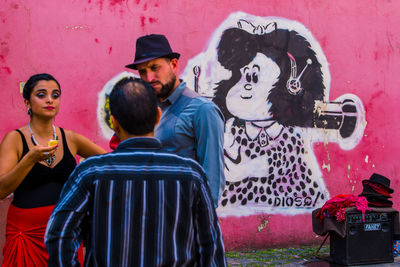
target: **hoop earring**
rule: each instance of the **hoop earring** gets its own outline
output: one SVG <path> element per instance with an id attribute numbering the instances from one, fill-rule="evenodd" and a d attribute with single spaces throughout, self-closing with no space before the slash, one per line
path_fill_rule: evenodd
<path id="1" fill-rule="evenodd" d="M 27 113 L 29 116 L 32 116 L 32 112 L 30 108 L 28 108 Z"/>

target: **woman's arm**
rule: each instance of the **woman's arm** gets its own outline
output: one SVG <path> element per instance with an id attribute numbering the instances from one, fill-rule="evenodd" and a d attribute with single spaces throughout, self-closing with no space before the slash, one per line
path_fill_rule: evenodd
<path id="1" fill-rule="evenodd" d="M 72 141 L 72 143 L 71 143 L 74 147 L 74 155 L 76 154 L 84 158 L 87 158 L 94 155 L 102 154 L 107 153 L 107 151 L 84 136 L 75 132 L 67 130 L 66 134 L 68 138 L 68 142 Z"/>
<path id="2" fill-rule="evenodd" d="M 51 154 L 55 153 L 57 146 L 48 147 L 40 146 L 34 146 L 19 162 L 19 154 L 22 154 L 22 150 L 18 151 L 22 146 L 21 136 L 15 131 L 11 131 L 5 135 L 0 145 L 0 199 L 3 199 L 13 192 L 21 183 L 32 168 L 36 163 L 49 157 L 50 156 L 43 153 L 48 152 Z"/>

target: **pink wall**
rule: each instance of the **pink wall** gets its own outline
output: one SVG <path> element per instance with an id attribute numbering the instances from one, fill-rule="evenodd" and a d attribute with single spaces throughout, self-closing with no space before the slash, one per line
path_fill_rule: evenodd
<path id="1" fill-rule="evenodd" d="M 18 85 L 34 73 L 47 72 L 55 76 L 62 85 L 62 107 L 56 119 L 57 125 L 82 133 L 106 148 L 108 141 L 103 136 L 96 119 L 97 95 L 111 78 L 125 70 L 124 65 L 132 61 L 135 41 L 139 35 L 154 33 L 162 33 L 167 35 L 174 50 L 181 52 L 180 67 L 181 73 L 190 59 L 205 50 L 215 30 L 231 14 L 238 11 L 261 17 L 280 17 L 300 22 L 310 31 L 321 47 L 329 64 L 331 79 L 329 96 L 331 100 L 348 93 L 358 96 L 364 105 L 367 124 L 361 142 L 351 150 L 343 150 L 335 143 L 313 143 L 313 150 L 330 196 L 334 196 L 340 193 L 357 194 L 362 190 L 361 180 L 366 179 L 375 171 L 391 178 L 393 188 L 397 191 L 400 180 L 398 159 L 400 155 L 400 116 L 396 100 L 400 98 L 399 83 L 400 53 L 400 3 L 396 1 L 365 0 L 309 1 L 254 0 L 250 1 L 226 0 L 212 1 L 130 1 L 119 0 L 56 1 L 52 0 L 34 1 L 2 0 L 0 4 L 0 90 L 1 121 L 0 136 L 29 122 Z M 297 214 L 261 213 L 248 216 L 224 216 L 220 218 L 227 250 L 317 243 L 318 239 L 312 231 L 310 213 Z M 0 202 L 0 236 L 4 235 L 4 224 L 7 201 Z M 394 194 L 394 208 L 399 209 L 399 196 Z M 0 237 L 0 248 L 4 242 Z"/>

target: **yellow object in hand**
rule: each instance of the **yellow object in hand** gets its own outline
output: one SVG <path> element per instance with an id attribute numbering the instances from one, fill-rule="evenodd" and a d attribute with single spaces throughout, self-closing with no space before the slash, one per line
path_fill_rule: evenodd
<path id="1" fill-rule="evenodd" d="M 49 146 L 53 146 L 58 144 L 58 141 L 56 140 L 52 140 L 48 141 L 47 145 Z"/>

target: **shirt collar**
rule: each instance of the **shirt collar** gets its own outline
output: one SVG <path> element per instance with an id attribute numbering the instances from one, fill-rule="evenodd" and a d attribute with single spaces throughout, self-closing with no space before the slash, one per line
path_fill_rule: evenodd
<path id="1" fill-rule="evenodd" d="M 129 149 L 161 149 L 161 143 L 157 138 L 151 137 L 133 137 L 123 141 L 117 146 L 116 151 L 118 150 Z"/>
<path id="2" fill-rule="evenodd" d="M 275 121 L 271 123 L 253 122 L 247 121 L 246 124 L 246 132 L 247 134 L 250 138 L 252 140 L 256 139 L 262 130 L 264 130 L 268 135 L 270 138 L 274 139 L 279 136 L 283 129 L 283 126 L 278 123 Z"/>
<path id="3" fill-rule="evenodd" d="M 160 103 L 162 107 L 163 106 L 166 106 L 173 105 L 181 95 L 186 87 L 186 83 L 184 81 L 180 80 L 181 82 L 180 84 L 168 98 Z"/>

